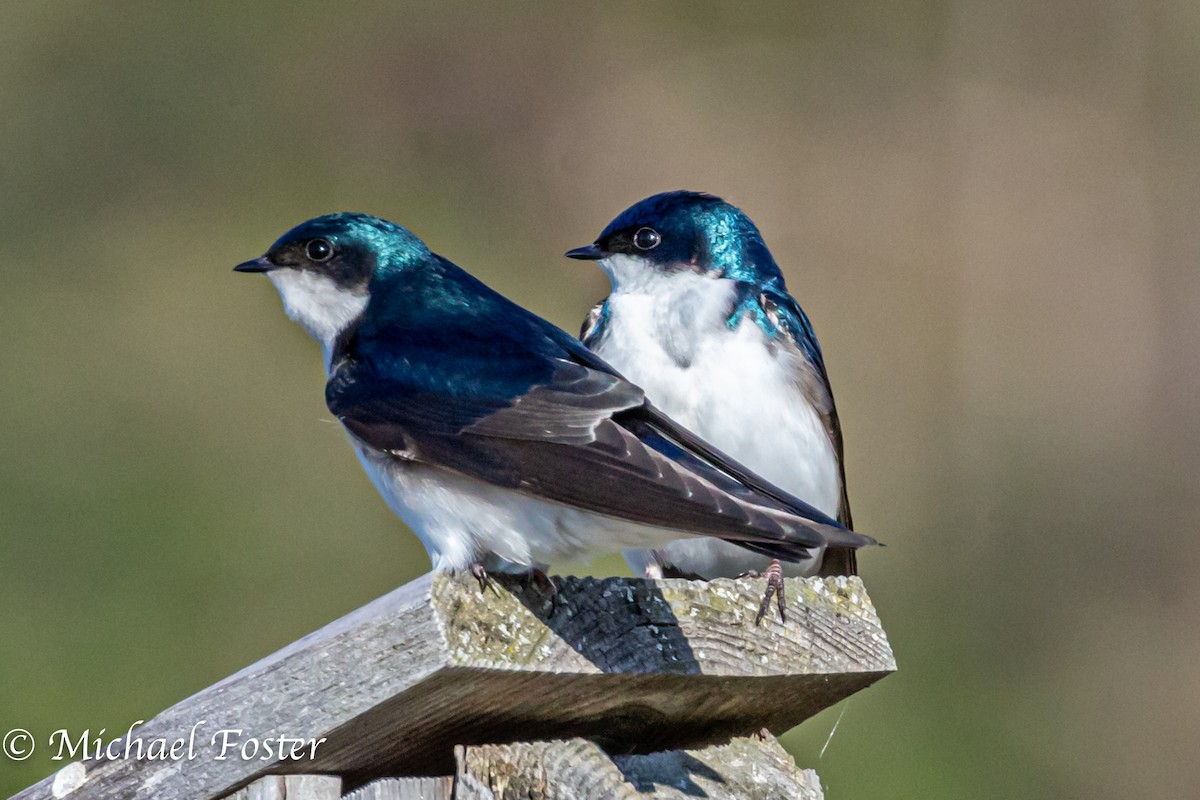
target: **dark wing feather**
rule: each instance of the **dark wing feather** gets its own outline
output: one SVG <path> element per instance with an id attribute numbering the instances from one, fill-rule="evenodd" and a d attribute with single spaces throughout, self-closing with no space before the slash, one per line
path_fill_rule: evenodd
<path id="1" fill-rule="evenodd" d="M 595 429 L 600 420 L 617 412 L 641 406 L 646 401 L 641 389 L 615 375 L 596 371 L 579 364 L 565 361 L 560 363 L 553 375 L 552 383 L 534 386 L 526 393 L 515 398 L 511 404 L 467 426 L 463 433 L 509 439 L 547 440 L 562 444 L 585 445 L 595 440 Z"/>
<path id="2" fill-rule="evenodd" d="M 537 355 L 534 360 L 554 365 L 549 374 L 507 397 L 483 391 L 463 391 L 448 373 L 440 384 L 429 376 L 453 359 L 420 358 L 419 353 L 407 353 L 404 372 L 392 366 L 381 375 L 370 358 L 355 359 L 352 343 L 327 386 L 327 404 L 355 436 L 374 448 L 434 464 L 495 484 L 566 504 L 644 524 L 708 534 L 735 541 L 748 541 L 783 558 L 806 558 L 807 550 L 843 533 L 832 520 L 805 521 L 801 516 L 806 507 L 792 505 L 742 477 L 743 469 L 698 447 L 646 405 L 641 392 L 566 334 L 552 328 L 562 336 L 554 341 L 563 357 L 553 360 Z M 506 358 L 520 362 L 528 356 L 499 348 L 489 369 L 504 370 Z M 513 363 L 512 374 L 529 374 L 528 363 Z"/>
<path id="3" fill-rule="evenodd" d="M 637 412 L 657 435 L 649 443 L 657 449 L 671 452 L 673 458 L 684 460 L 705 471 L 709 478 L 730 494 L 758 504 L 775 503 L 777 508 L 818 525 L 832 548 L 855 548 L 878 543 L 873 538 L 852 532 L 840 520 L 836 520 L 758 475 L 677 423 L 647 401 Z M 610 365 L 582 343 L 563 334 L 561 345 L 573 360 L 595 372 L 613 376 L 630 386 Z M 818 348 L 816 361 L 824 376 L 824 366 Z M 840 427 L 836 447 L 841 469 Z M 811 343 L 816 347 L 816 340 L 809 327 Z M 845 495 L 845 483 L 843 474 L 843 499 Z M 834 410 L 834 427 L 838 427 Z M 832 408 L 832 394 L 828 401 Z M 603 309 L 604 303 L 596 307 Z M 827 380 L 822 384 L 828 388 Z M 849 508 L 844 499 L 843 506 Z"/>
<path id="4" fill-rule="evenodd" d="M 847 528 L 853 527 L 844 466 L 844 446 L 840 422 L 823 358 L 822 352 L 811 323 L 797 302 L 788 293 L 769 290 L 760 294 L 759 301 L 765 315 L 805 358 L 815 372 L 804 385 L 810 400 L 818 412 L 837 457 L 841 495 L 838 511 L 838 521 Z M 828 552 L 821 568 L 824 575 L 857 574 L 856 555 L 852 549 Z"/>
<path id="5" fill-rule="evenodd" d="M 820 525 L 830 547 L 857 548 L 877 543 L 872 537 L 853 532 L 843 526 L 841 522 L 833 519 L 801 499 L 785 491 L 742 465 L 679 425 L 652 406 L 648 406 L 646 412 L 653 416 L 655 425 L 670 436 L 689 452 L 695 454 L 726 476 L 729 482 L 725 489 L 736 495 L 745 492 L 762 504 L 764 495 L 776 503 L 778 507 L 790 513 Z"/>
<path id="6" fill-rule="evenodd" d="M 602 335 L 607 321 L 608 311 L 607 299 L 594 305 L 589 312 L 581 326 L 579 340 L 589 348 L 594 349 Z"/>

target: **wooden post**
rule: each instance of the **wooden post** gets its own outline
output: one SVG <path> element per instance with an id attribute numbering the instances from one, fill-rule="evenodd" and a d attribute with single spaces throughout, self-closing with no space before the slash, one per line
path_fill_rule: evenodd
<path id="1" fill-rule="evenodd" d="M 772 736 L 736 738 L 727 744 L 686 751 L 673 751 L 644 755 L 609 756 L 596 743 L 582 739 L 459 748 L 454 800 L 567 800 L 571 798 L 602 798 L 614 800 L 643 800 L 647 797 L 684 800 L 700 797 L 715 800 L 823 800 L 819 779 L 812 770 L 800 770 Z"/>
<path id="2" fill-rule="evenodd" d="M 277 775 L 262 778 L 230 796 L 229 800 L 341 800 L 342 796 L 341 778 L 331 776 L 309 775 L 282 776 Z"/>
<path id="3" fill-rule="evenodd" d="M 72 766 L 16 795 L 15 800 L 155 797 L 159 800 L 215 800 L 274 773 L 339 775 L 347 791 L 381 777 L 455 775 L 455 746 L 473 746 L 554 740 L 591 740 L 592 753 L 641 754 L 706 746 L 765 729 L 781 732 L 896 669 L 884 631 L 858 578 L 788 579 L 789 622 L 768 617 L 760 628 L 753 623 L 764 582 L 554 578 L 554 591 L 504 578 L 483 590 L 470 576 L 425 575 L 161 713 L 131 735 L 149 745 L 154 739 L 194 741 L 195 756 L 184 760 L 96 759 Z M 282 748 L 300 758 L 261 758 Z"/>
<path id="4" fill-rule="evenodd" d="M 374 781 L 346 795 L 344 800 L 454 800 L 454 779 L 450 777 L 441 777 L 437 778 L 425 777 L 423 778 L 385 778 Z"/>

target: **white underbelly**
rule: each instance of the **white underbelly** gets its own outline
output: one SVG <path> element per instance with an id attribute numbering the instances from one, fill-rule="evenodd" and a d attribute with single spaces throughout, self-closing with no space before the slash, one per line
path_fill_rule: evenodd
<path id="1" fill-rule="evenodd" d="M 477 562 L 486 562 L 489 568 L 521 570 L 565 560 L 582 560 L 627 548 L 657 548 L 688 532 L 636 524 L 509 490 L 435 467 L 403 461 L 366 447 L 351 439 L 368 475 L 391 509 L 406 523 L 421 540 L 435 569 L 461 569 Z"/>

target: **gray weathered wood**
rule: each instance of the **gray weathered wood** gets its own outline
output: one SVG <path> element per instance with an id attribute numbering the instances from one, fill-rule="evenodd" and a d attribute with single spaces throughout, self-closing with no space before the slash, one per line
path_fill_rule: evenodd
<path id="1" fill-rule="evenodd" d="M 472 578 L 437 575 L 420 578 L 163 712 L 136 731 L 143 740 L 184 738 L 202 721 L 193 761 L 87 761 L 85 774 L 72 774 L 71 800 L 151 797 L 162 800 L 222 797 L 271 772 L 342 774 L 348 789 L 387 775 L 446 775 L 453 770 L 453 745 L 583 736 L 600 740 L 613 752 L 645 752 L 699 746 L 763 728 L 781 732 L 896 669 L 893 657 L 875 612 L 858 578 L 789 579 L 790 612 L 787 625 L 771 617 L 755 628 L 754 618 L 763 587 L 761 580 L 699 582 L 555 578 L 556 594 L 507 579 L 483 592 Z M 208 737 L 224 729 L 241 729 L 240 740 L 285 736 L 318 741 L 315 757 L 292 761 L 218 759 Z M 52 777 L 15 796 L 21 800 L 52 798 Z"/>
<path id="2" fill-rule="evenodd" d="M 342 800 L 341 779 L 335 776 L 315 775 L 280 775 L 261 778 L 230 796 L 230 800 Z"/>
<path id="3" fill-rule="evenodd" d="M 687 751 L 679 750 L 643 755 L 610 756 L 590 740 L 576 739 L 545 742 L 487 745 L 457 749 L 458 766 L 454 800 L 573 800 L 597 798 L 616 800 L 643 800 L 647 797 L 684 800 L 702 797 L 711 800 L 821 800 L 823 796 L 817 775 L 811 770 L 800 770 L 773 737 L 743 737 L 725 744 Z"/>
<path id="4" fill-rule="evenodd" d="M 454 789 L 454 777 L 399 778 L 386 778 L 377 780 L 345 795 L 343 800 L 452 800 Z"/>

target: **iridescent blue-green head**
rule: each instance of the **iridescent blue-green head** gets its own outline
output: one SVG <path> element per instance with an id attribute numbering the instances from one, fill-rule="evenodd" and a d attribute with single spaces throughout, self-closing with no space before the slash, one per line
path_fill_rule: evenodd
<path id="1" fill-rule="evenodd" d="M 566 255 L 571 258 L 597 261 L 613 280 L 614 286 L 640 281 L 648 276 L 687 271 L 715 277 L 758 283 L 781 280 L 781 274 L 757 227 L 740 209 L 713 195 L 688 191 L 673 191 L 652 196 L 635 204 L 623 212 L 608 225 L 593 244 L 569 251 Z"/>
<path id="2" fill-rule="evenodd" d="M 361 316 L 369 299 L 372 282 L 386 277 L 389 273 L 420 267 L 430 258 L 430 251 L 420 239 L 400 225 L 371 215 L 355 213 L 337 213 L 314 218 L 295 227 L 278 239 L 262 257 L 235 266 L 237 272 L 266 273 L 279 292 L 288 315 L 328 349 L 344 329 Z"/>

